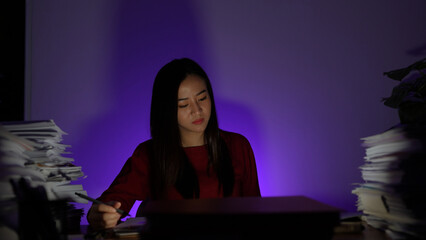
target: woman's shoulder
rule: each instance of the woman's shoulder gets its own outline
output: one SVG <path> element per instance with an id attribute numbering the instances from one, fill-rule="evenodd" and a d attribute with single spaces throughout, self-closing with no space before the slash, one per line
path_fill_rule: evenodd
<path id="1" fill-rule="evenodd" d="M 242 134 L 228 131 L 222 130 L 220 130 L 220 134 L 227 144 L 249 144 L 249 143 L 248 139 L 244 136 Z"/>
<path id="2" fill-rule="evenodd" d="M 149 139 L 139 144 L 134 151 L 133 155 L 135 156 L 139 156 L 144 155 L 146 156 L 150 150 L 152 145 L 152 139 Z"/>

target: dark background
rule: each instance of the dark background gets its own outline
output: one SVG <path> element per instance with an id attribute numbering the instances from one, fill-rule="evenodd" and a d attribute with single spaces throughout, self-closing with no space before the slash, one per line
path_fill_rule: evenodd
<path id="1" fill-rule="evenodd" d="M 21 0 L 15 1 L 0 1 L 0 27 L 1 31 L 0 44 L 0 121 L 11 121 L 24 120 L 24 96 L 25 92 L 24 88 L 25 76 L 25 1 Z"/>

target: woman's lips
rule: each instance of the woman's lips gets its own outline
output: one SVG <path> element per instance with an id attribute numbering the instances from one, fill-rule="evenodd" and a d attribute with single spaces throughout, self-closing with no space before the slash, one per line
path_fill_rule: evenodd
<path id="1" fill-rule="evenodd" d="M 198 125 L 203 123 L 205 121 L 203 120 L 205 119 L 201 118 L 199 119 L 198 119 L 192 122 L 192 124 Z"/>

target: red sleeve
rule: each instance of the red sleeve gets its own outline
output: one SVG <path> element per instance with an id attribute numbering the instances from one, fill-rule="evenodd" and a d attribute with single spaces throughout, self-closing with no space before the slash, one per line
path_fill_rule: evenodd
<path id="1" fill-rule="evenodd" d="M 138 146 L 131 157 L 127 161 L 108 189 L 99 197 L 99 200 L 104 202 L 115 201 L 119 201 L 122 205 L 120 208 L 128 212 L 132 207 L 135 201 L 146 199 L 150 192 L 149 185 L 149 170 L 148 163 L 149 165 L 147 150 L 147 145 L 146 142 Z"/>
<path id="2" fill-rule="evenodd" d="M 242 196 L 261 196 L 259 186 L 257 173 L 257 169 L 254 155 L 253 151 L 249 142 L 245 137 L 242 137 L 242 144 L 241 142 L 243 158 L 244 166 L 243 164 L 244 170 L 244 177 L 245 181 L 243 181 L 242 186 Z"/>
<path id="3" fill-rule="evenodd" d="M 231 158 L 233 162 L 236 184 L 234 191 L 234 196 L 261 196 L 259 187 L 256 164 L 254 154 L 250 144 L 248 140 L 243 136 L 239 134 L 230 132 L 222 131 L 222 136 L 227 144 L 231 155 Z"/>

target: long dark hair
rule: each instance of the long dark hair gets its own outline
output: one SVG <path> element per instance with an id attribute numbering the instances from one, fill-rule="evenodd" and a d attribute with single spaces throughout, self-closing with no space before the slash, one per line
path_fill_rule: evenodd
<path id="1" fill-rule="evenodd" d="M 209 121 L 204 133 L 204 137 L 208 150 L 208 165 L 207 174 L 212 167 L 214 173 L 217 174 L 219 185 L 218 191 L 222 190 L 224 196 L 229 196 L 232 194 L 234 182 L 234 174 L 229 152 L 224 140 L 220 136 L 212 88 L 208 77 L 204 70 L 193 60 L 186 58 L 172 60 L 160 69 L 154 81 L 152 96 L 150 122 L 150 126 L 152 141 L 150 161 L 151 171 L 151 193 L 153 199 L 160 199 L 166 197 L 166 192 L 168 188 L 174 186 L 181 195 L 185 198 L 199 198 L 199 188 L 198 179 L 195 171 L 189 161 L 182 146 L 178 125 L 177 114 L 177 108 L 178 90 L 181 83 L 188 75 L 196 75 L 204 80 L 211 100 L 211 113 Z"/>

